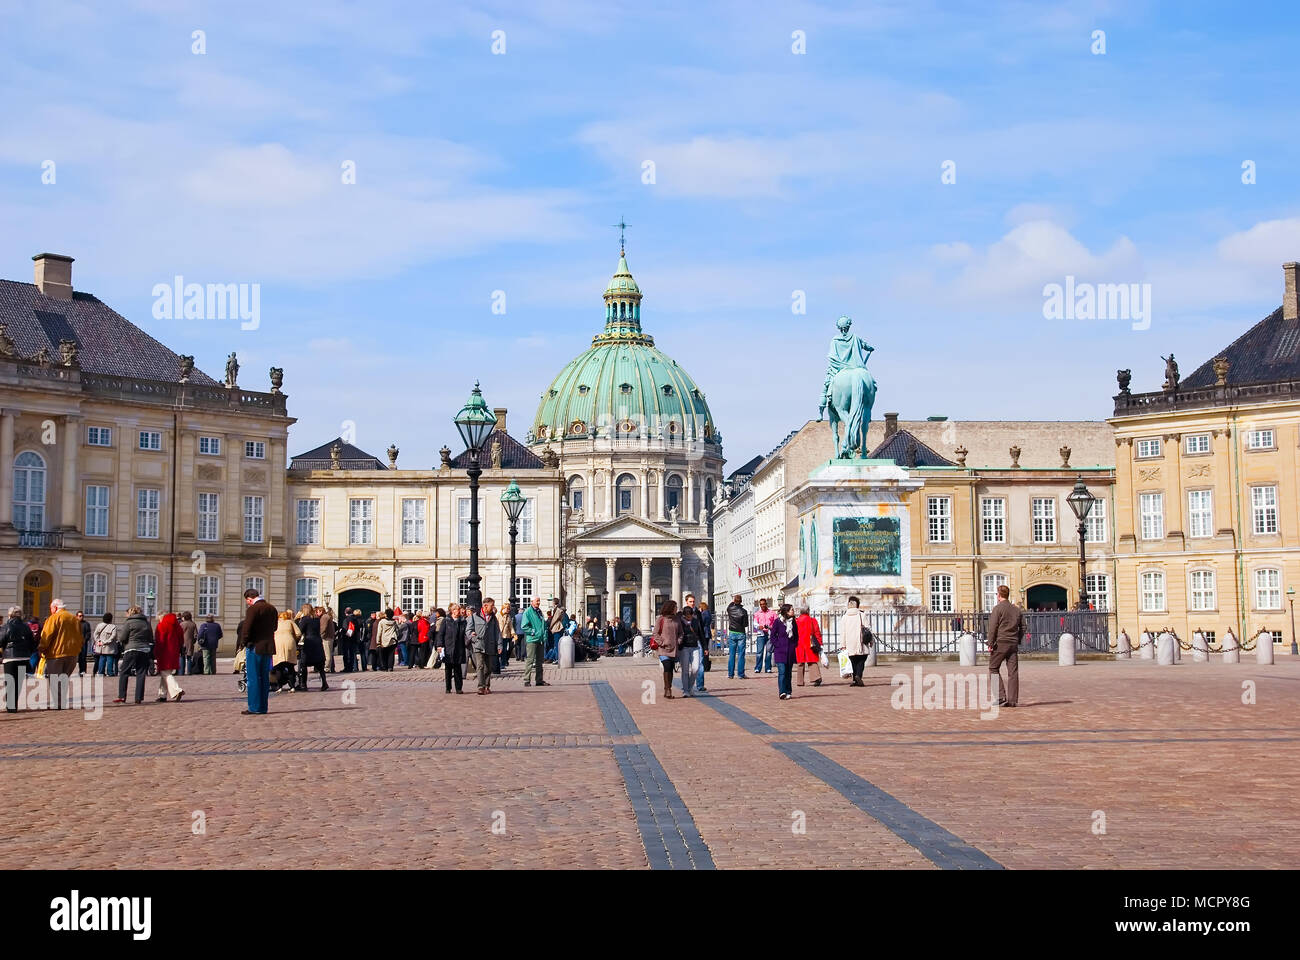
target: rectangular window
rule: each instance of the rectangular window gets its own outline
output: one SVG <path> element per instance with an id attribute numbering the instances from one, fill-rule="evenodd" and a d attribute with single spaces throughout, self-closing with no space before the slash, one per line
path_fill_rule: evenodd
<path id="1" fill-rule="evenodd" d="M 470 582 L 468 577 L 458 579 L 458 601 L 462 606 L 467 602 L 470 588 Z"/>
<path id="2" fill-rule="evenodd" d="M 632 511 L 632 491 L 629 489 L 621 489 L 617 491 L 618 501 L 618 513 L 624 513 Z"/>
<path id="3" fill-rule="evenodd" d="M 1094 501 L 1087 517 L 1085 528 L 1085 542 L 1092 543 L 1106 543 L 1108 538 L 1107 522 L 1107 501 L 1098 497 Z"/>
<path id="4" fill-rule="evenodd" d="M 1252 521 L 1253 533 L 1258 534 L 1276 534 L 1278 530 L 1277 486 L 1260 486 L 1251 488 Z"/>
<path id="5" fill-rule="evenodd" d="M 368 499 L 351 499 L 349 503 L 349 543 L 353 545 L 370 545 L 374 543 L 374 532 L 373 501 Z"/>
<path id="6" fill-rule="evenodd" d="M 533 579 L 530 577 L 516 577 L 514 594 L 518 599 L 518 606 L 516 612 L 530 606 L 533 595 Z"/>
<path id="7" fill-rule="evenodd" d="M 572 509 L 575 511 L 581 511 L 583 508 L 583 489 L 576 489 L 572 491 Z"/>
<path id="8" fill-rule="evenodd" d="M 87 444 L 90 445 L 107 447 L 111 445 L 111 428 L 103 427 L 96 427 L 92 426 L 87 428 Z"/>
<path id="9" fill-rule="evenodd" d="M 950 497 L 931 497 L 926 499 L 928 504 L 928 537 L 930 542 L 946 543 L 951 541 L 951 527 L 952 501 Z"/>
<path id="10" fill-rule="evenodd" d="M 264 498 L 260 496 L 244 496 L 243 501 L 243 541 L 250 543 L 262 543 L 263 537 Z"/>
<path id="11" fill-rule="evenodd" d="M 1141 609 L 1145 612 L 1163 612 L 1165 608 L 1165 582 L 1164 573 L 1159 571 L 1149 571 L 1141 574 Z"/>
<path id="12" fill-rule="evenodd" d="M 1283 637 L 1283 632 L 1279 630 L 1274 631 L 1270 631 L 1270 636 L 1274 644 L 1279 644 L 1284 642 Z"/>
<path id="13" fill-rule="evenodd" d="M 137 493 L 137 538 L 155 539 L 159 537 L 160 490 L 148 489 L 139 489 Z"/>
<path id="14" fill-rule="evenodd" d="M 1140 459 L 1155 458 L 1161 456 L 1162 441 L 1159 439 L 1143 439 L 1136 442 L 1136 457 Z"/>
<path id="15" fill-rule="evenodd" d="M 138 437 L 138 449 L 143 450 L 156 451 L 161 450 L 161 433 L 158 431 L 140 431 Z"/>
<path id="16" fill-rule="evenodd" d="M 219 591 L 219 578 L 215 576 L 199 576 L 197 587 L 197 615 L 201 617 L 210 615 L 215 616 L 219 615 L 218 605 Z"/>
<path id="17" fill-rule="evenodd" d="M 1099 611 L 1109 611 L 1111 607 L 1109 584 L 1109 576 L 1104 574 L 1088 574 L 1085 579 L 1085 584 L 1092 609 Z"/>
<path id="18" fill-rule="evenodd" d="M 1271 429 L 1256 430 L 1248 431 L 1246 436 L 1247 442 L 1247 448 L 1252 450 L 1271 449 L 1275 448 L 1275 432 Z"/>
<path id="19" fill-rule="evenodd" d="M 426 503 L 425 499 L 402 499 L 401 507 L 402 511 L 402 544 L 425 544 L 425 523 Z"/>
<path id="20" fill-rule="evenodd" d="M 258 576 L 250 576 L 245 578 L 244 590 L 253 589 L 257 591 L 259 595 L 265 594 L 265 578 Z"/>
<path id="21" fill-rule="evenodd" d="M 470 501 L 468 497 L 457 498 L 457 537 L 456 544 L 461 545 L 467 545 L 470 541 L 469 525 L 470 515 Z M 479 497 L 479 512 L 480 524 L 482 524 L 484 515 L 484 499 Z M 480 525 L 480 534 L 483 529 Z"/>
<path id="22" fill-rule="evenodd" d="M 1255 608 L 1261 610 L 1273 610 L 1282 608 L 1281 593 L 1281 571 L 1273 568 L 1267 568 L 1254 571 L 1255 597 Z"/>
<path id="23" fill-rule="evenodd" d="M 211 542 L 219 540 L 219 493 L 198 493 L 198 512 L 196 530 L 196 540 Z"/>
<path id="24" fill-rule="evenodd" d="M 929 577 L 930 595 L 930 611 L 937 613 L 950 613 L 954 610 L 953 593 L 953 576 L 946 574 L 934 574 Z"/>
<path id="25" fill-rule="evenodd" d="M 1185 440 L 1185 450 L 1187 454 L 1200 454 L 1209 453 L 1211 448 L 1211 435 L 1207 433 L 1188 435 Z"/>
<path id="26" fill-rule="evenodd" d="M 295 602 L 294 607 L 295 613 L 304 604 L 319 605 L 318 594 L 318 578 L 298 578 L 295 582 Z"/>
<path id="27" fill-rule="evenodd" d="M 320 545 L 320 499 L 298 499 L 297 504 L 297 543 L 301 545 Z"/>
<path id="28" fill-rule="evenodd" d="M 985 611 L 991 610 L 999 601 L 997 587 L 1008 585 L 1008 577 L 1004 574 L 990 573 L 983 576 L 983 607 Z"/>
<path id="29" fill-rule="evenodd" d="M 87 536 L 108 537 L 109 501 L 109 487 L 92 485 L 86 487 L 86 507 L 85 532 Z"/>
<path id="30" fill-rule="evenodd" d="M 1190 606 L 1193 611 L 1210 611 L 1216 609 L 1216 596 L 1215 573 L 1210 570 L 1194 570 L 1189 573 Z"/>
<path id="31" fill-rule="evenodd" d="M 221 453 L 221 437 L 201 436 L 198 439 L 198 453 L 204 455 L 219 456 Z"/>
<path id="32" fill-rule="evenodd" d="M 400 600 L 402 610 L 409 615 L 413 616 L 424 610 L 425 596 L 425 581 L 421 578 L 412 578 L 401 579 Z"/>
<path id="33" fill-rule="evenodd" d="M 1214 534 L 1213 523 L 1212 490 L 1189 490 L 1188 497 L 1189 537 L 1210 537 Z"/>
<path id="34" fill-rule="evenodd" d="M 103 573 L 89 573 L 84 576 L 83 587 L 83 611 L 86 617 L 101 616 L 106 612 L 108 581 L 107 575 Z"/>
<path id="35" fill-rule="evenodd" d="M 244 456 L 249 459 L 265 459 L 265 443 L 261 441 L 245 441 Z"/>
<path id="36" fill-rule="evenodd" d="M 1032 505 L 1032 519 L 1033 541 L 1037 543 L 1056 543 L 1056 501 L 1052 498 L 1033 498 Z"/>
<path id="37" fill-rule="evenodd" d="M 1163 493 L 1157 492 L 1141 493 L 1139 497 L 1141 538 L 1147 540 L 1156 540 L 1164 537 L 1163 509 Z"/>
<path id="38" fill-rule="evenodd" d="M 141 574 L 136 577 L 136 605 L 141 607 L 143 613 L 149 617 L 155 616 L 157 611 L 158 576 L 151 574 Z"/>
<path id="39" fill-rule="evenodd" d="M 981 502 L 982 540 L 986 543 L 1005 543 L 1006 500 L 1002 498 L 984 498 Z"/>
<path id="40" fill-rule="evenodd" d="M 531 544 L 536 543 L 535 516 L 535 498 L 527 498 L 523 509 L 520 515 L 518 531 L 520 543 Z"/>

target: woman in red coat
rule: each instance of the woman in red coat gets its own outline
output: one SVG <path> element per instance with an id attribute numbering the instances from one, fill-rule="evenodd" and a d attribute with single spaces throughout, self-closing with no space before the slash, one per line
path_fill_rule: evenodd
<path id="1" fill-rule="evenodd" d="M 155 631 L 154 658 L 160 682 L 158 701 L 179 702 L 185 693 L 174 676 L 179 667 L 183 636 L 183 631 L 177 616 L 169 611 L 161 617 Z"/>
<path id="2" fill-rule="evenodd" d="M 803 607 L 797 620 L 798 642 L 796 653 L 796 681 L 799 686 L 804 686 L 805 669 L 807 668 L 813 686 L 820 686 L 822 682 L 820 671 L 820 657 L 822 637 L 818 621 L 810 615 L 809 607 Z"/>

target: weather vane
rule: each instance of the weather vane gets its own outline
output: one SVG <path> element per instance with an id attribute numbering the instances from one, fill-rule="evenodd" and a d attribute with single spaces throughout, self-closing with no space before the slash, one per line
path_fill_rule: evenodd
<path id="1" fill-rule="evenodd" d="M 621 217 L 619 223 L 612 225 L 618 227 L 620 230 L 620 249 L 621 255 L 625 253 L 625 229 L 629 225 L 625 223 Z"/>

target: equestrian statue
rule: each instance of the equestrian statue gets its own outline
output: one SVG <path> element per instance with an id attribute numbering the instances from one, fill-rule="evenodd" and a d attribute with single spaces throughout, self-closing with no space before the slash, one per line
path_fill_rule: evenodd
<path id="1" fill-rule="evenodd" d="M 828 411 L 838 459 L 865 459 L 867 455 L 866 439 L 876 392 L 876 383 L 866 368 L 867 360 L 874 349 L 863 340 L 849 332 L 853 320 L 842 315 L 836 323 L 840 332 L 831 342 L 827 357 L 827 369 L 819 413 L 819 422 Z M 841 423 L 846 431 L 841 439 Z"/>

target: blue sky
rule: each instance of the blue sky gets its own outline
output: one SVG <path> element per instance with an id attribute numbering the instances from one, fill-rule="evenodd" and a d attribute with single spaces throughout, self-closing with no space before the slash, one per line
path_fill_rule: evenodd
<path id="1" fill-rule="evenodd" d="M 816 410 L 826 344 L 841 313 L 876 348 L 877 410 L 972 419 L 1100 419 L 1109 414 L 1116 367 L 1132 367 L 1135 389 L 1158 389 L 1170 349 L 1187 373 L 1281 302 L 1281 262 L 1300 258 L 1300 150 L 1293 65 L 1299 32 L 1291 5 L 1174 3 L 521 3 L 483 4 L 163 2 L 25 4 L 0 0 L 0 277 L 30 281 L 30 255 L 45 249 L 75 256 L 74 286 L 94 293 L 217 378 L 231 349 L 240 355 L 242 386 L 267 389 L 266 368 L 284 366 L 296 453 L 332 438 L 353 420 L 359 444 L 375 454 L 397 441 L 403 466 L 428 466 L 455 436 L 450 420 L 477 378 L 521 438 L 550 379 L 602 326 L 601 292 L 618 259 L 616 220 L 628 219 L 628 261 L 644 292 L 643 325 L 705 390 L 733 465 L 765 451 Z M 261 327 L 244 332 L 235 321 L 154 320 L 151 289 L 180 273 L 188 282 L 261 284 Z M 1151 283 L 1153 322 L 1044 320 L 1042 286 L 1069 276 L 1100 283 Z M 805 291 L 807 314 L 791 313 L 794 290 Z M 356 184 L 341 183 L 343 161 L 356 163 Z M 1106 54 L 1092 54 L 1094 30 L 1105 30 Z M 506 314 L 491 312 L 495 290 L 506 292 Z M 193 30 L 204 30 L 206 54 L 193 54 Z M 55 161 L 56 183 L 42 184 L 44 161 Z M 505 31 L 505 54 L 491 52 L 495 30 Z M 955 163 L 956 183 L 940 182 L 944 162 Z M 794 30 L 806 36 L 806 54 L 792 53 Z M 1255 163 L 1256 183 L 1242 184 L 1244 161 Z M 655 183 L 642 183 L 644 161 L 654 161 Z"/>

